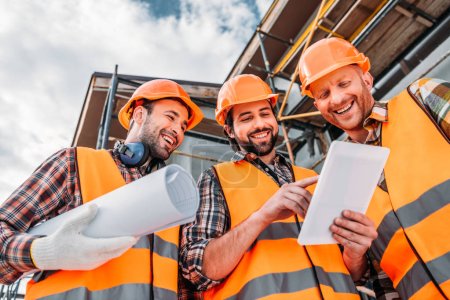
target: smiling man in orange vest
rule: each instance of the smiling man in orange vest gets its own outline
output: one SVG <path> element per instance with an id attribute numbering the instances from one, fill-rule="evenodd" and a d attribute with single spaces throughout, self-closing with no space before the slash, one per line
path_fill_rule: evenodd
<path id="1" fill-rule="evenodd" d="M 173 228 L 137 239 L 133 237 L 105 238 L 91 238 L 83 235 L 82 231 L 95 217 L 97 207 L 89 206 L 59 228 L 57 232 L 45 237 L 31 236 L 25 232 L 35 224 L 63 213 L 130 182 L 134 181 L 163 166 L 164 162 L 183 141 L 185 131 L 191 129 L 202 120 L 203 114 L 180 85 L 170 80 L 158 79 L 142 84 L 119 112 L 119 121 L 128 132 L 125 143 L 118 143 L 114 150 L 97 150 L 79 147 L 60 150 L 44 162 L 0 207 L 0 283 L 11 284 L 25 272 L 37 269 L 43 271 L 36 274 L 27 286 L 26 299 L 177 299 L 178 249 L 179 227 Z"/>
<path id="2" fill-rule="evenodd" d="M 292 165 L 274 150 L 275 142 L 278 135 L 278 126 L 273 110 L 279 95 L 273 93 L 265 82 L 256 76 L 244 74 L 234 77 L 224 84 L 219 93 L 216 111 L 216 120 L 222 126 L 236 152 L 231 162 L 221 163 L 204 172 L 199 179 L 200 207 L 195 221 L 183 229 L 180 253 L 183 276 L 194 284 L 197 289 L 206 291 L 202 294 L 205 299 L 255 299 L 265 297 L 273 299 L 359 299 L 353 280 L 359 279 L 366 267 L 365 253 L 376 235 L 373 223 L 362 214 L 346 211 L 333 227 L 336 233 L 335 238 L 345 246 L 342 254 L 337 245 L 300 246 L 296 240 L 311 197 L 312 187 L 318 179 L 313 171 Z"/>
<path id="3" fill-rule="evenodd" d="M 390 148 L 390 155 L 383 174 L 368 210 L 367 214 L 375 223 L 379 237 L 373 242 L 370 253 L 374 260 L 374 266 L 380 266 L 391 279 L 395 288 L 403 299 L 450 299 L 450 293 L 450 148 L 450 84 L 441 80 L 419 79 L 398 95 L 387 102 L 376 102 L 370 92 L 373 85 L 373 79 L 369 72 L 370 66 L 369 59 L 348 42 L 337 37 L 318 41 L 306 50 L 299 62 L 299 70 L 303 93 L 315 99 L 315 105 L 327 121 L 345 131 L 352 142 L 384 146 Z"/>

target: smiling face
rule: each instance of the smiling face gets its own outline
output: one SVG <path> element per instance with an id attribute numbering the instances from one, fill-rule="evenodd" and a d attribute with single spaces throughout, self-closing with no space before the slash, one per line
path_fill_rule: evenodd
<path id="1" fill-rule="evenodd" d="M 186 107 L 178 101 L 167 99 L 154 101 L 150 115 L 144 107 L 136 107 L 132 117 L 136 114 L 135 122 L 140 124 L 137 134 L 137 140 L 147 144 L 150 150 L 150 156 L 153 158 L 157 158 L 165 160 L 169 158 L 170 154 L 182 143 L 187 126 L 188 115 L 188 111 Z"/>
<path id="2" fill-rule="evenodd" d="M 224 128 L 229 136 L 235 139 L 242 150 L 256 154 L 261 157 L 269 155 L 274 155 L 274 147 L 276 139 L 278 135 L 278 125 L 269 102 L 265 100 L 258 101 L 234 105 L 232 110 L 230 112 L 232 115 L 233 123 L 232 128 L 226 124 Z"/>
<path id="3" fill-rule="evenodd" d="M 314 104 L 328 122 L 346 131 L 352 138 L 358 140 L 355 136 L 367 135 L 367 131 L 363 128 L 363 122 L 370 114 L 374 104 L 374 100 L 370 92 L 373 81 L 372 77 L 368 72 L 363 74 L 361 69 L 357 66 L 349 65 L 338 69 L 315 81 L 311 84 L 310 88 L 315 100 Z"/>

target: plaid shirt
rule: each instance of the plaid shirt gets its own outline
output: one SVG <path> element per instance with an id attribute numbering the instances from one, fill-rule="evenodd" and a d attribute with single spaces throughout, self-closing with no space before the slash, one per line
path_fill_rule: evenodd
<path id="1" fill-rule="evenodd" d="M 28 229 L 41 222 L 70 210 L 82 204 L 79 181 L 76 168 L 76 153 L 75 148 L 67 148 L 61 150 L 53 155 L 37 168 L 34 173 L 0 206 L 0 283 L 11 284 L 25 272 L 36 269 L 31 260 L 30 247 L 35 237 L 25 233 Z M 146 171 L 146 167 L 134 168 L 127 168 L 120 160 L 116 151 L 109 150 L 126 183 L 129 183 L 143 176 Z"/>
<path id="2" fill-rule="evenodd" d="M 436 79 L 429 79 L 425 78 L 416 81 L 409 86 L 409 90 L 415 97 L 427 110 L 442 130 L 445 135 L 450 139 L 450 83 Z M 371 267 L 365 277 L 372 281 L 373 287 L 378 299 L 384 300 L 397 299 L 401 299 L 393 287 L 392 282 L 385 272 L 381 270 L 379 263 L 369 251 L 368 255 L 371 263 Z M 381 128 L 383 123 L 388 122 L 388 117 L 387 102 L 376 102 L 369 117 L 364 122 L 364 128 L 368 131 L 368 135 L 364 144 L 375 145 L 381 145 Z M 388 193 L 384 172 L 383 172 L 378 183 L 379 187 Z M 349 141 L 354 142 L 349 137 Z"/>
<path id="3" fill-rule="evenodd" d="M 180 249 L 180 265 L 182 269 L 183 276 L 191 282 L 199 290 L 206 290 L 222 282 L 216 281 L 206 277 L 202 272 L 203 258 L 205 248 L 212 239 L 220 237 L 230 230 L 230 217 L 225 198 L 221 189 L 219 181 L 212 167 L 202 173 L 198 181 L 198 185 L 200 192 L 200 206 L 195 221 L 183 227 L 181 244 Z M 291 165 L 281 155 L 277 154 L 273 166 L 265 166 L 254 154 L 237 151 L 231 160 L 235 162 L 243 160 L 248 161 L 272 178 L 269 173 L 271 167 L 278 177 L 278 181 L 273 180 L 280 186 L 285 183 L 289 183 L 294 181 Z"/>
<path id="4" fill-rule="evenodd" d="M 439 126 L 443 133 L 450 138 L 450 83 L 442 80 L 436 79 L 424 78 L 418 80 L 411 84 L 408 88 L 411 93 L 430 114 L 433 119 Z M 379 101 L 381 102 L 376 102 L 369 117 L 364 122 L 364 128 L 368 131 L 368 135 L 364 144 L 377 145 L 381 145 L 381 124 L 388 121 L 387 105 L 388 101 Z M 354 142 L 350 138 L 347 140 Z"/>

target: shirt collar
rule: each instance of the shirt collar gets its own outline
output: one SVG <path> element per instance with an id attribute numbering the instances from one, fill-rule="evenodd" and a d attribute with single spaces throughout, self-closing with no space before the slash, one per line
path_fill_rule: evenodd
<path id="1" fill-rule="evenodd" d="M 382 123 L 388 122 L 387 102 L 375 102 L 370 114 L 364 121 L 363 124 L 364 129 L 368 131 L 368 134 L 364 144 L 378 145 L 380 141 L 381 127 Z M 351 142 L 358 143 L 349 137 L 346 139 Z"/>
<path id="2" fill-rule="evenodd" d="M 373 107 L 370 115 L 366 118 L 364 122 L 364 126 L 368 123 L 375 121 L 378 122 L 387 122 L 388 120 L 387 102 L 378 102 L 376 101 Z"/>
<path id="3" fill-rule="evenodd" d="M 239 161 L 245 160 L 250 162 L 254 160 L 259 157 L 255 154 L 244 150 L 240 150 L 235 152 L 231 159 L 232 162 L 241 162 Z M 276 153 L 274 161 L 274 165 L 280 163 L 285 164 L 287 163 L 286 159 L 281 153 L 277 152 Z"/>

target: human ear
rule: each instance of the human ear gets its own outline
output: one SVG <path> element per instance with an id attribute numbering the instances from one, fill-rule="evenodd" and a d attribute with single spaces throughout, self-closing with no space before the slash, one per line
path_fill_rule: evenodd
<path id="1" fill-rule="evenodd" d="M 372 75 L 368 72 L 367 72 L 363 74 L 362 77 L 364 83 L 369 90 L 371 90 L 373 86 L 373 79 Z"/>
<path id="2" fill-rule="evenodd" d="M 132 119 L 139 125 L 142 125 L 144 122 L 147 115 L 147 110 L 142 106 L 137 106 L 133 111 Z"/>
<path id="3" fill-rule="evenodd" d="M 234 133 L 232 129 L 229 125 L 225 124 L 224 127 L 224 129 L 227 134 L 230 138 L 235 138 L 235 137 Z"/>

